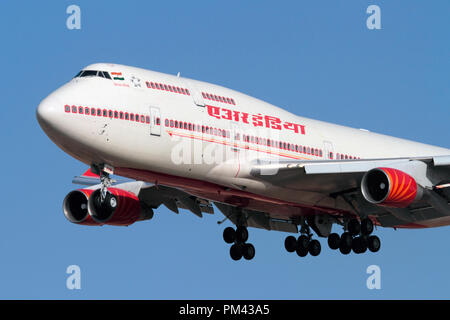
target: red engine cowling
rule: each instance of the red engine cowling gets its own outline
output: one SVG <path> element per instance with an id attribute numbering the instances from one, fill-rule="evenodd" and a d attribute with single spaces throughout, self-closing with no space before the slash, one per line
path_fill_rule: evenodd
<path id="1" fill-rule="evenodd" d="M 420 199 L 422 195 L 422 189 L 411 176 L 404 172 L 396 169 L 388 168 L 377 168 L 369 171 L 363 176 L 361 187 L 363 195 L 367 201 L 379 205 L 388 207 L 405 208 L 414 202 Z"/>
<path id="2" fill-rule="evenodd" d="M 99 224 L 104 224 L 122 226 L 126 226 L 132 224 L 137 221 L 151 219 L 153 215 L 153 210 L 141 203 L 136 195 L 130 192 L 116 188 L 108 188 L 108 192 L 106 196 L 105 201 L 101 202 L 101 190 L 99 189 L 95 190 L 90 196 L 88 202 L 88 210 L 92 219 Z"/>
<path id="3" fill-rule="evenodd" d="M 90 215 L 88 209 L 88 200 L 90 196 L 94 190 L 86 189 L 81 189 L 79 190 L 75 190 L 69 193 L 65 198 L 63 202 L 63 211 L 65 216 L 70 222 L 83 225 L 88 225 L 97 226 L 102 224 L 95 221 Z"/>

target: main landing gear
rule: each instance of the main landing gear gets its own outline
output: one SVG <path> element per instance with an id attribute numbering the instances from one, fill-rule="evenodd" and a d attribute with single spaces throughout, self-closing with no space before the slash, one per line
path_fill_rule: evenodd
<path id="1" fill-rule="evenodd" d="M 318 240 L 312 239 L 312 235 L 308 227 L 304 226 L 301 231 L 302 235 L 300 235 L 297 240 L 294 236 L 288 236 L 285 240 L 285 249 L 289 252 L 296 252 L 299 257 L 305 257 L 308 253 L 312 256 L 318 256 L 321 252 L 321 245 Z"/>
<path id="2" fill-rule="evenodd" d="M 380 240 L 377 236 L 373 235 L 374 227 L 372 220 L 366 217 L 360 221 L 354 218 L 349 220 L 345 218 L 344 222 L 336 221 L 331 223 L 338 223 L 344 226 L 344 232 L 340 235 L 336 233 L 330 233 L 331 229 L 331 225 L 321 230 L 313 228 L 320 237 L 327 237 L 329 248 L 333 250 L 339 250 L 342 254 L 347 255 L 352 252 L 359 254 L 363 253 L 367 251 L 376 252 L 380 250 L 381 244 Z M 304 257 L 309 254 L 312 256 L 318 256 L 321 251 L 321 245 L 319 241 L 312 238 L 312 234 L 309 225 L 303 220 L 299 238 L 292 236 L 285 237 L 284 245 L 286 250 L 291 253 L 295 251 L 299 257 Z M 327 233 L 322 231 L 327 230 Z"/>
<path id="3" fill-rule="evenodd" d="M 235 229 L 232 227 L 228 227 L 224 230 L 223 234 L 223 238 L 225 242 L 232 245 L 230 248 L 230 255 L 232 259 L 236 261 L 241 259 L 242 257 L 247 260 L 252 260 L 255 255 L 255 247 L 251 243 L 247 243 L 248 237 L 249 236 L 247 228 L 244 226 L 239 226 Z"/>
<path id="4" fill-rule="evenodd" d="M 361 254 L 369 250 L 372 252 L 378 252 L 381 246 L 381 241 L 377 236 L 371 235 L 374 229 L 373 222 L 368 218 L 363 218 L 360 223 L 357 219 L 350 219 L 344 228 L 345 232 L 340 236 L 336 233 L 331 233 L 328 237 L 328 244 L 331 250 L 339 250 L 342 254 L 347 255 L 352 251 L 357 254 Z"/>

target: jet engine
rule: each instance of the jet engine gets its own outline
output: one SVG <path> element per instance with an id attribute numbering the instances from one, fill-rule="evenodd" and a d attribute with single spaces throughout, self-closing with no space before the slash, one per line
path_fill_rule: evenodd
<path id="1" fill-rule="evenodd" d="M 90 196 L 94 190 L 88 189 L 79 189 L 71 192 L 66 196 L 63 202 L 63 211 L 65 216 L 70 222 L 83 225 L 99 225 L 101 224 L 92 219 L 88 211 L 88 200 Z"/>
<path id="2" fill-rule="evenodd" d="M 414 202 L 420 200 L 423 194 L 423 190 L 421 186 L 416 183 L 415 179 L 408 174 L 397 169 L 389 168 L 376 168 L 367 172 L 362 179 L 361 188 L 363 196 L 368 202 L 382 206 L 400 208 L 406 208 Z"/>
<path id="3" fill-rule="evenodd" d="M 64 214 L 68 220 L 76 224 L 89 225 L 102 225 L 106 224 L 120 226 L 127 226 L 132 224 L 137 221 L 146 220 L 153 218 L 153 210 L 149 207 L 140 201 L 138 197 L 133 193 L 122 189 L 110 187 L 104 200 L 101 199 L 101 189 L 92 190 L 90 189 L 81 189 L 70 192 L 65 198 L 63 204 L 63 208 Z"/>
<path id="4" fill-rule="evenodd" d="M 138 197 L 133 193 L 119 188 L 109 188 L 104 201 L 101 200 L 101 189 L 98 189 L 93 192 L 89 198 L 88 203 L 88 211 L 93 220 L 101 224 L 115 225 L 120 226 L 127 226 L 132 224 L 137 221 L 151 219 L 153 216 L 153 210 L 140 201 Z"/>

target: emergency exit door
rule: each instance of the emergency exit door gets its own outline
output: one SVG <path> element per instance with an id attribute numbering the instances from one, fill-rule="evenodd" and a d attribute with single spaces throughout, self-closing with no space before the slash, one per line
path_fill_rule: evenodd
<path id="1" fill-rule="evenodd" d="M 150 134 L 156 136 L 160 136 L 161 134 L 161 122 L 160 109 L 157 107 L 150 107 Z"/>

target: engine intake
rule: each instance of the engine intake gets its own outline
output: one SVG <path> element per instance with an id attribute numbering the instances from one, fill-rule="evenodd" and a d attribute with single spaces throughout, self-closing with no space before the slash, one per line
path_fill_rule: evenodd
<path id="1" fill-rule="evenodd" d="M 63 211 L 65 216 L 70 222 L 83 225 L 101 225 L 91 218 L 88 211 L 88 200 L 93 191 L 89 189 L 81 189 L 79 190 L 75 190 L 69 193 L 65 198 L 63 202 Z"/>
<path id="2" fill-rule="evenodd" d="M 388 207 L 405 208 L 414 202 L 420 199 L 422 195 L 422 189 L 411 176 L 404 172 L 396 169 L 388 168 L 376 168 L 367 172 L 362 179 L 361 188 L 364 198 L 369 202 L 375 204 Z"/>
<path id="3" fill-rule="evenodd" d="M 88 211 L 92 219 L 99 224 L 104 224 L 122 226 L 130 225 L 137 221 L 151 219 L 153 216 L 153 210 L 140 202 L 137 196 L 131 192 L 116 188 L 108 188 L 108 192 L 106 196 L 105 201 L 101 202 L 101 190 L 99 189 L 95 190 L 90 196 L 88 202 Z"/>

